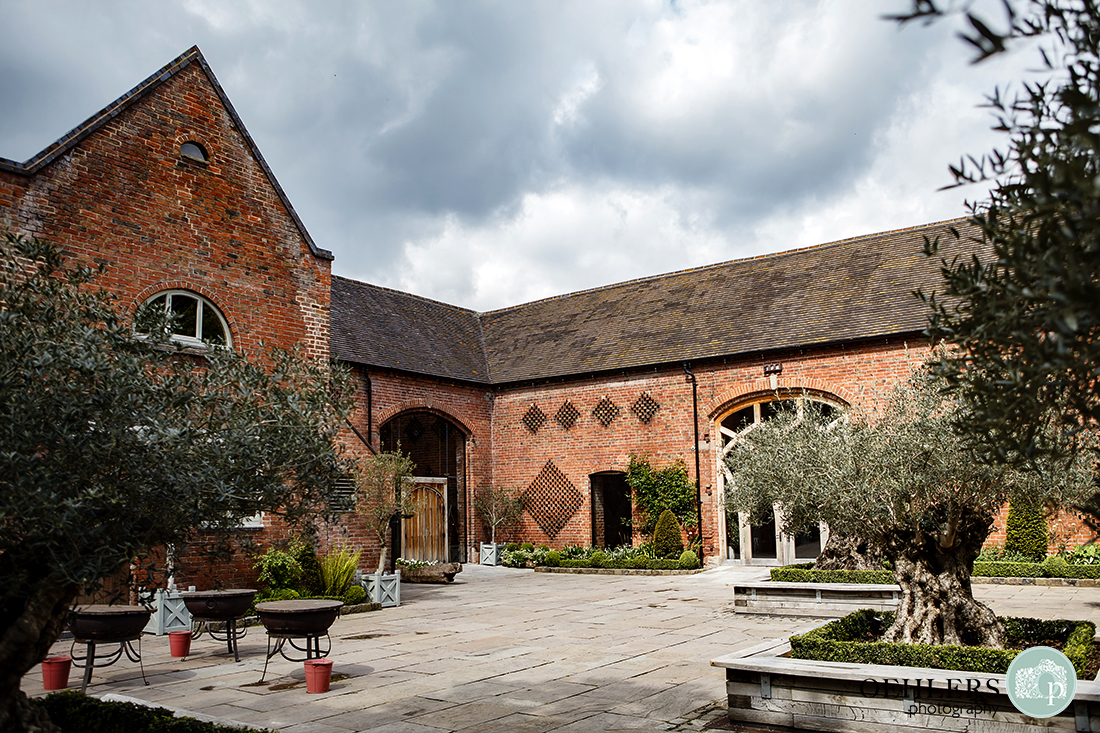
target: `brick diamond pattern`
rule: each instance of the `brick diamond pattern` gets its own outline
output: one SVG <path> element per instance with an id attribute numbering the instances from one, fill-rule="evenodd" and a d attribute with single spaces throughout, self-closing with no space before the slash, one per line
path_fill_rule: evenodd
<path id="1" fill-rule="evenodd" d="M 584 497 L 555 465 L 552 460 L 548 461 L 524 493 L 525 509 L 548 537 L 554 538 L 575 514 L 582 504 Z"/>
<path id="2" fill-rule="evenodd" d="M 522 422 L 527 429 L 532 433 L 536 433 L 543 424 L 547 421 L 547 417 L 537 405 L 532 405 L 522 418 Z"/>
<path id="3" fill-rule="evenodd" d="M 579 411 L 576 408 L 570 401 L 566 401 L 561 406 L 557 412 L 555 418 L 564 429 L 568 430 L 573 427 L 580 415 Z"/>
<path id="4" fill-rule="evenodd" d="M 605 428 L 617 417 L 620 412 L 620 408 L 613 403 L 608 397 L 604 397 L 596 406 L 593 410 L 592 414 Z"/>
<path id="5" fill-rule="evenodd" d="M 644 393 L 636 400 L 631 409 L 638 418 L 644 423 L 648 423 L 661 406 L 647 393 Z"/>

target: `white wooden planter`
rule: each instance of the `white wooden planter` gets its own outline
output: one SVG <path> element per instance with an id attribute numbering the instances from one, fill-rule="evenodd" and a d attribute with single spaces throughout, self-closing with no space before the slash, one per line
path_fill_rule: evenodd
<path id="1" fill-rule="evenodd" d="M 485 565 L 501 565 L 502 554 L 506 545 L 502 543 L 480 543 L 480 564 Z"/>
<path id="2" fill-rule="evenodd" d="M 397 569 L 394 574 L 372 574 L 363 576 L 363 581 L 368 601 L 381 604 L 383 608 L 400 606 L 400 569 Z"/>
<path id="3" fill-rule="evenodd" d="M 950 731 L 960 733 L 1051 733 L 1055 732 L 1100 733 L 1100 682 L 1079 680 L 1074 701 L 1060 715 L 1038 720 L 1017 711 L 1006 694 L 1005 675 L 935 669 L 826 662 L 796 659 L 781 656 L 790 651 L 789 641 L 775 640 L 713 661 L 711 665 L 725 668 L 729 718 L 732 723 L 777 726 L 806 730 L 864 733 L 914 733 L 918 731 Z"/>
<path id="4" fill-rule="evenodd" d="M 784 616 L 801 616 L 827 618 L 839 618 L 861 609 L 891 611 L 895 609 L 901 592 L 900 586 L 892 584 L 818 583 L 764 581 L 739 583 L 734 586 L 734 612 L 766 614 Z"/>
<path id="5" fill-rule="evenodd" d="M 173 631 L 190 631 L 192 626 L 192 618 L 180 593 L 175 590 L 157 589 L 154 596 L 152 606 L 153 612 L 143 632 L 161 636 Z"/>

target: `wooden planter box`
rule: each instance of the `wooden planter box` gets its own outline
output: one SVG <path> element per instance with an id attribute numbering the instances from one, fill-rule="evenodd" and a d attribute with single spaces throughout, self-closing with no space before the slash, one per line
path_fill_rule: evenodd
<path id="1" fill-rule="evenodd" d="M 372 574 L 363 576 L 363 581 L 368 601 L 380 604 L 383 608 L 400 606 L 400 588 L 401 570 L 397 569 L 394 574 Z"/>
<path id="2" fill-rule="evenodd" d="M 504 543 L 480 543 L 480 564 L 498 566 L 502 564 L 502 554 L 506 546 Z"/>
<path id="3" fill-rule="evenodd" d="M 891 611 L 895 609 L 902 589 L 895 584 L 826 583 L 814 583 L 764 581 L 734 584 L 734 612 L 790 616 L 801 616 L 827 618 L 839 618 L 861 609 Z"/>
<path id="4" fill-rule="evenodd" d="M 775 640 L 713 661 L 711 665 L 725 668 L 729 719 L 733 723 L 811 730 L 862 733 L 914 733 L 918 731 L 950 731 L 960 733 L 1030 733 L 1062 731 L 1069 733 L 1100 733 L 1100 682 L 1079 680 L 1074 701 L 1059 715 L 1039 720 L 1020 713 L 1008 699 L 1004 675 L 909 667 L 852 664 L 794 659 L 782 656 L 790 651 L 789 641 Z"/>

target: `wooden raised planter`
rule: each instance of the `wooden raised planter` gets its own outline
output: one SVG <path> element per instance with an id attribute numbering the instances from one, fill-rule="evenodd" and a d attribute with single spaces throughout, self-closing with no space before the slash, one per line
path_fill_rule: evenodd
<path id="1" fill-rule="evenodd" d="M 784 657 L 791 650 L 788 640 L 775 640 L 713 661 L 711 665 L 725 669 L 729 718 L 731 723 L 810 730 L 861 733 L 914 733 L 918 731 L 949 731 L 961 733 L 1030 733 L 1062 731 L 1069 733 L 1100 733 L 1100 682 L 1079 680 L 1074 701 L 1059 715 L 1039 720 L 1020 713 L 1007 698 L 1005 675 L 935 669 L 813 661 Z"/>
<path id="2" fill-rule="evenodd" d="M 817 583 L 763 581 L 734 584 L 734 612 L 790 616 L 800 616 L 830 618 L 839 618 L 860 609 L 869 609 L 889 611 L 895 609 L 901 592 L 900 586 L 893 584 Z"/>

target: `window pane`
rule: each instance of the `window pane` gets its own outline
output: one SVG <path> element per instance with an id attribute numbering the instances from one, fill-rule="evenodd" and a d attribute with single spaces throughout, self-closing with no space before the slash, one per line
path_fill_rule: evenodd
<path id="1" fill-rule="evenodd" d="M 213 308 L 205 305 L 202 310 L 202 331 L 201 338 L 206 342 L 214 345 L 225 346 L 227 341 L 221 322 Z"/>
<path id="2" fill-rule="evenodd" d="M 170 301 L 172 314 L 177 319 L 172 333 L 182 336 L 197 338 L 197 317 L 198 303 L 195 299 L 179 293 L 173 293 Z"/>
<path id="3" fill-rule="evenodd" d="M 753 407 L 749 406 L 738 411 L 724 419 L 722 423 L 723 427 L 734 432 L 739 432 L 749 426 L 753 421 Z"/>

